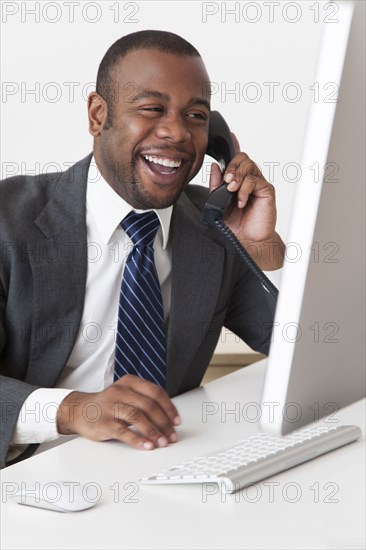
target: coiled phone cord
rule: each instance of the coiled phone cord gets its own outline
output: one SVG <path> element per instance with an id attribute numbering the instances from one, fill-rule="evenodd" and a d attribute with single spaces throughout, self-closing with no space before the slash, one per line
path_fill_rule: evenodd
<path id="1" fill-rule="evenodd" d="M 235 235 L 224 222 L 220 219 L 215 219 L 211 225 L 217 228 L 230 242 L 246 266 L 250 268 L 251 270 L 259 280 L 264 288 L 273 298 L 277 299 L 278 295 L 278 290 L 258 266 L 245 249 Z"/>

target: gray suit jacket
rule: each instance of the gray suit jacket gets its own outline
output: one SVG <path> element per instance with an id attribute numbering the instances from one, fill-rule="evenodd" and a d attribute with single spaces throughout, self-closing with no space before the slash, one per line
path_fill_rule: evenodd
<path id="1" fill-rule="evenodd" d="M 0 330 L 1 438 L 1 465 L 3 466 L 21 405 L 30 393 L 40 387 L 53 387 L 67 362 L 75 341 L 83 309 L 87 264 L 86 217 L 86 183 L 91 154 L 63 173 L 34 176 L 17 176 L 0 182 L 1 204 Z M 275 303 L 254 277 L 240 261 L 218 232 L 203 225 L 200 220 L 202 208 L 207 198 L 208 189 L 192 185 L 187 187 L 174 207 L 171 224 L 172 272 L 171 305 L 167 335 L 167 372 L 166 389 L 169 395 L 173 396 L 198 386 L 210 361 L 223 325 L 229 328 L 255 349 L 264 353 L 268 353 Z"/>

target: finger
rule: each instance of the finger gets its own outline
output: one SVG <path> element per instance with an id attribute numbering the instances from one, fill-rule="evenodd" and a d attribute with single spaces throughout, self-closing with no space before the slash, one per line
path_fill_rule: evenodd
<path id="1" fill-rule="evenodd" d="M 180 425 L 181 420 L 177 409 L 163 388 L 149 381 L 133 375 L 128 374 L 120 378 L 115 384 L 124 386 L 144 396 L 154 400 L 160 407 L 174 425 Z"/>
<path id="2" fill-rule="evenodd" d="M 147 438 L 133 431 L 123 422 L 115 423 L 114 433 L 112 438 L 122 442 L 128 445 L 137 449 L 150 450 L 156 448 L 153 442 Z"/>
<path id="3" fill-rule="evenodd" d="M 210 173 L 209 184 L 210 192 L 219 187 L 222 183 L 222 174 L 219 165 L 215 163 L 211 163 Z"/>
<path id="4" fill-rule="evenodd" d="M 128 394 L 124 393 L 123 402 L 113 406 L 115 411 L 117 420 L 122 420 L 127 423 L 134 426 L 141 431 L 140 426 L 140 422 L 147 419 L 156 430 L 154 437 L 157 442 L 161 435 L 164 439 L 157 443 L 160 446 L 165 446 L 169 443 L 173 443 L 177 441 L 177 435 L 171 421 L 165 413 L 154 400 L 132 391 Z"/>
<path id="5" fill-rule="evenodd" d="M 174 429 L 169 422 L 169 427 L 166 432 L 158 427 L 156 421 L 149 418 L 144 412 L 141 407 L 141 400 L 137 403 L 131 402 L 117 404 L 120 406 L 114 406 L 114 419 L 116 423 L 125 426 L 127 423 L 135 427 L 144 438 L 153 443 L 154 447 L 165 447 L 171 442 L 176 442 L 170 440 L 170 437 L 166 434 L 171 434 Z M 124 430 L 118 429 L 117 432 L 121 433 L 125 442 L 127 437 L 130 442 L 131 439 L 128 433 L 127 436 Z"/>
<path id="6" fill-rule="evenodd" d="M 258 177 L 256 176 L 247 176 L 244 181 L 241 185 L 237 193 L 237 204 L 238 208 L 244 208 L 247 204 L 251 195 L 253 195 Z"/>
<path id="7" fill-rule="evenodd" d="M 246 153 L 242 152 L 236 154 L 227 167 L 224 174 L 224 181 L 229 184 L 234 183 L 232 184 L 238 183 L 242 175 L 242 170 L 245 165 L 252 162 Z M 230 191 L 233 186 L 229 185 L 228 188 Z"/>
<path id="8" fill-rule="evenodd" d="M 259 168 L 254 161 L 253 161 L 244 153 L 240 153 L 240 155 L 237 155 L 229 165 L 224 177 L 225 181 L 229 184 L 228 187 L 229 190 L 235 192 L 239 190 L 243 183 L 246 177 L 250 176 L 254 176 L 264 178 Z"/>
<path id="9" fill-rule="evenodd" d="M 259 176 L 255 175 L 248 175 L 244 180 L 237 193 L 238 207 L 240 208 L 244 208 L 248 201 L 250 196 L 254 198 L 266 198 L 268 199 L 272 197 L 272 186 L 263 178 Z"/>

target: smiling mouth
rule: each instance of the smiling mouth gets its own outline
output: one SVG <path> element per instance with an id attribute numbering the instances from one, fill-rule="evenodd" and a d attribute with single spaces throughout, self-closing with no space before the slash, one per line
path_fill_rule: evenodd
<path id="1" fill-rule="evenodd" d="M 171 159 L 157 156 L 153 155 L 140 155 L 141 158 L 148 166 L 154 173 L 161 175 L 169 175 L 176 174 L 184 163 L 183 159 Z"/>

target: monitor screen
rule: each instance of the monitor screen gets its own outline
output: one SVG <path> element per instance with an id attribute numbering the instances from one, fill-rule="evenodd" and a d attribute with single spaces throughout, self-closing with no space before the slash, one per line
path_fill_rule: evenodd
<path id="1" fill-rule="evenodd" d="M 336 2 L 339 6 L 338 23 L 324 25 L 315 81 L 324 94 L 311 104 L 302 157 L 302 177 L 298 185 L 290 226 L 285 264 L 282 277 L 262 398 L 263 409 L 272 413 L 262 416 L 262 428 L 279 435 L 288 433 L 335 411 L 365 396 L 365 105 L 365 2 Z"/>

